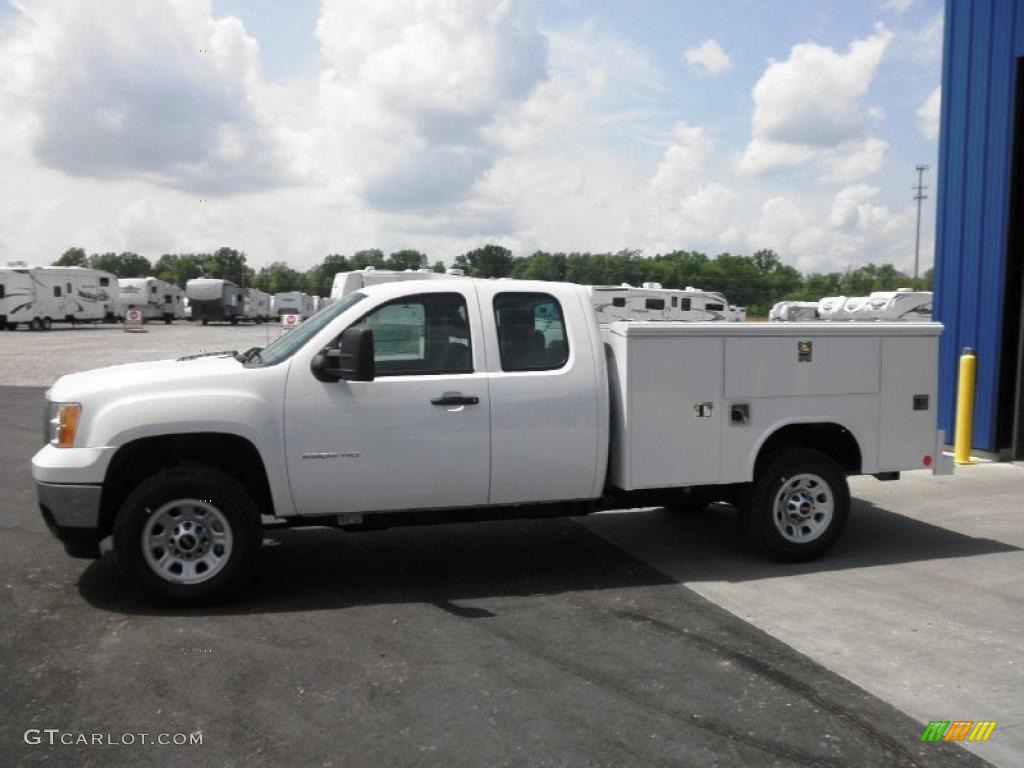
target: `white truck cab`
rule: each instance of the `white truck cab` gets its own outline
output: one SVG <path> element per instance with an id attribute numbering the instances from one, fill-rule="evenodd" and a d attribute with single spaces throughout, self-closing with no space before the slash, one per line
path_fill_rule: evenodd
<path id="1" fill-rule="evenodd" d="M 723 500 L 738 504 L 751 539 L 775 558 L 805 559 L 823 554 L 839 535 L 850 509 L 846 475 L 863 473 L 894 480 L 906 468 L 951 472 L 935 422 L 939 324 L 598 323 L 586 287 L 562 283 L 460 279 L 383 282 L 349 293 L 265 348 L 119 366 L 63 376 L 48 391 L 47 443 L 31 461 L 42 515 L 73 556 L 98 556 L 100 540 L 111 534 L 119 565 L 130 582 L 158 600 L 189 602 L 223 597 L 245 583 L 257 563 L 263 515 L 281 519 L 279 524 L 331 526 L 354 530 L 439 522 L 585 514 L 596 510 L 658 504 L 685 506 Z"/>

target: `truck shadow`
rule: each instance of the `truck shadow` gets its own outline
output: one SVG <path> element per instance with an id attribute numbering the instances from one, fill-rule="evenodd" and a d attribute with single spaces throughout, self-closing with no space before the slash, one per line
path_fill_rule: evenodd
<path id="1" fill-rule="evenodd" d="M 429 526 L 367 533 L 347 533 L 326 529 L 268 531 L 258 576 L 250 586 L 226 604 L 185 610 L 154 607 L 123 584 L 110 553 L 86 567 L 77 584 L 82 597 L 95 607 L 112 612 L 151 615 L 228 615 L 341 609 L 354 606 L 417 602 L 428 603 L 466 619 L 492 616 L 489 610 L 456 605 L 463 600 L 667 585 L 685 581 L 745 581 L 937 559 L 958 558 L 1020 550 L 999 541 L 972 537 L 909 518 L 857 499 L 848 526 L 836 547 L 821 560 L 797 564 L 773 563 L 749 549 L 739 536 L 735 510 L 714 506 L 697 513 L 673 513 L 660 509 L 605 513 L 587 518 Z"/>

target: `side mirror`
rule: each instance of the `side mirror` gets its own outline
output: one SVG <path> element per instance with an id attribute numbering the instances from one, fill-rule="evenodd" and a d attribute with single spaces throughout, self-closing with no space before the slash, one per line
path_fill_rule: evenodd
<path id="1" fill-rule="evenodd" d="M 342 333 L 338 348 L 329 348 L 314 357 L 311 366 L 312 372 L 317 379 L 324 382 L 341 380 L 364 381 L 373 381 L 375 373 L 373 335 L 372 330 L 361 327 L 350 327 Z"/>

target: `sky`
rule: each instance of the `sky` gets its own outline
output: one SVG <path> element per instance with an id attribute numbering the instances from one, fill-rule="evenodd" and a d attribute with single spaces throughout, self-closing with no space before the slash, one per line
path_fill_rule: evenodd
<path id="1" fill-rule="evenodd" d="M 244 251 L 255 268 L 279 259 L 305 269 L 330 253 L 417 248 L 442 261 L 491 241 L 522 255 L 532 252 L 637 249 L 649 254 L 678 249 L 741 254 L 768 247 L 804 272 L 843 270 L 871 262 L 914 267 L 916 164 L 928 164 L 921 241 L 922 270 L 932 265 L 943 20 L 942 0 L 766 1 L 457 0 L 0 0 L 0 262 L 49 263 L 72 245 L 91 252 L 132 250 L 153 259 L 164 253 L 209 251 L 226 244 Z"/>

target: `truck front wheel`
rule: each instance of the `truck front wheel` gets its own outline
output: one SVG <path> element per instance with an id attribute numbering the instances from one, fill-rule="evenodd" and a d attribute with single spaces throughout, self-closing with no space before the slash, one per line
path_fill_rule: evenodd
<path id="1" fill-rule="evenodd" d="M 777 559 L 789 561 L 806 561 L 820 556 L 831 547 L 840 535 L 848 517 L 850 502 L 849 487 L 842 469 L 826 455 L 814 450 L 794 448 L 769 460 L 741 501 L 740 507 L 744 528 L 755 545 Z"/>
<path id="2" fill-rule="evenodd" d="M 118 511 L 113 534 L 114 552 L 119 568 L 130 583 L 149 596 L 165 603 L 190 604 L 220 600 L 234 593 L 250 579 L 258 562 L 262 533 L 259 509 L 242 485 L 225 473 L 202 465 L 167 469 L 146 479 L 130 493 Z"/>

